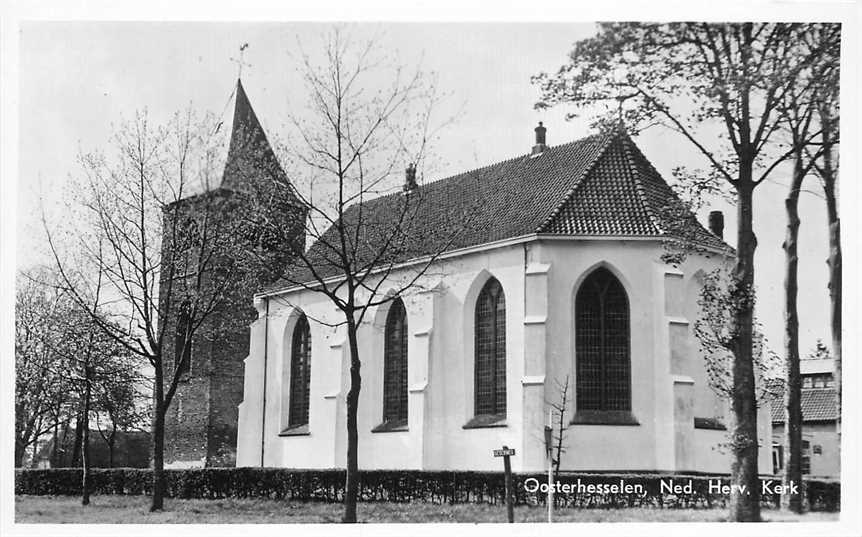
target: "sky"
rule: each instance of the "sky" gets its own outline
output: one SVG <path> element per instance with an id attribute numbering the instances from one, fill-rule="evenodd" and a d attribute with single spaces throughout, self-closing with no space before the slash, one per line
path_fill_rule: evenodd
<path id="1" fill-rule="evenodd" d="M 277 137 L 285 129 L 292 112 L 303 108 L 303 88 L 296 72 L 299 47 L 314 55 L 331 25 L 324 23 L 147 23 L 41 22 L 21 24 L 20 40 L 18 229 L 16 255 L 19 269 L 49 261 L 40 220 L 42 207 L 53 218 L 62 218 L 71 183 L 70 178 L 79 173 L 76 158 L 79 152 L 105 148 L 115 126 L 144 108 L 158 122 L 191 105 L 196 110 L 209 111 L 230 121 L 232 109 L 230 98 L 237 79 L 239 46 L 248 42 L 242 75 L 244 88 L 268 135 Z M 555 70 L 564 63 L 573 42 L 593 34 L 593 24 L 503 23 L 366 23 L 348 26 L 355 37 L 375 36 L 406 65 L 416 65 L 438 74 L 438 87 L 450 95 L 440 114 L 457 116 L 454 124 L 445 131 L 435 150 L 439 163 L 435 176 L 441 177 L 529 152 L 536 123 L 543 120 L 550 146 L 568 142 L 591 133 L 585 121 L 565 121 L 563 109 L 533 110 L 538 93 L 529 78 L 539 72 Z M 781 169 L 756 192 L 755 231 L 758 237 L 756 264 L 758 312 L 771 348 L 780 353 L 783 342 L 783 268 L 784 200 L 789 179 Z M 800 350 L 805 356 L 819 338 L 829 342 L 826 215 L 818 184 L 812 180 L 800 200 L 799 274 Z M 653 129 L 638 136 L 635 142 L 666 179 L 675 166 L 705 166 L 695 148 L 674 133 Z M 736 229 L 734 208 L 718 201 L 699 216 L 703 223 L 710 208 L 725 211 L 725 239 L 732 244 Z"/>

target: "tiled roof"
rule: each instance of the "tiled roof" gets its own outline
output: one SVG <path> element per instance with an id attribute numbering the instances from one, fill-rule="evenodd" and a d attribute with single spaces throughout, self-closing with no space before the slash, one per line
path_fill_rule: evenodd
<path id="1" fill-rule="evenodd" d="M 801 404 L 803 417 L 803 421 L 814 421 L 835 420 L 838 416 L 834 388 L 803 388 L 801 394 Z M 772 423 L 784 423 L 784 404 L 783 397 L 779 395 L 771 400 L 771 415 Z"/>
<path id="2" fill-rule="evenodd" d="M 359 221 L 359 232 L 350 247 L 362 263 L 369 263 L 378 246 L 389 239 L 401 214 L 409 223 L 398 248 L 384 261 L 402 261 L 438 253 L 536 233 L 561 234 L 572 236 L 643 237 L 665 237 L 672 235 L 662 223 L 662 208 L 678 198 L 625 133 L 613 132 L 595 135 L 548 149 L 536 156 L 525 155 L 423 185 L 408 196 L 399 192 L 350 206 L 344 213 L 349 229 L 355 230 Z M 313 260 L 318 276 L 327 277 L 338 274 L 331 261 L 335 251 L 327 246 L 335 243 L 336 231 L 331 227 L 309 250 L 308 257 Z M 722 249 L 729 247 L 701 226 L 691 213 L 686 213 L 685 228 L 702 245 Z M 297 268 L 273 288 L 290 287 L 290 283 L 309 282 L 314 277 L 306 268 Z"/>

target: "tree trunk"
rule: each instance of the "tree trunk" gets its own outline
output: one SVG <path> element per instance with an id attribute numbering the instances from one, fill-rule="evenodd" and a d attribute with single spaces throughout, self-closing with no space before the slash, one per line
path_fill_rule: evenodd
<path id="1" fill-rule="evenodd" d="M 60 437 L 60 451 L 57 456 L 57 467 L 67 467 L 72 465 L 68 461 L 68 447 L 67 442 L 70 429 L 70 419 L 68 416 L 63 424 Z"/>
<path id="2" fill-rule="evenodd" d="M 833 167 L 831 151 L 826 151 L 823 158 L 824 188 L 827 204 L 827 209 L 829 240 L 829 256 L 827 262 L 829 269 L 829 279 L 828 286 L 830 298 L 830 316 L 832 347 L 832 354 L 834 361 L 833 377 L 836 397 L 837 416 L 836 423 L 839 445 L 841 436 L 842 350 L 842 260 L 840 232 L 840 225 L 835 188 L 837 180 L 836 174 L 837 170 Z"/>
<path id="3" fill-rule="evenodd" d="M 26 444 L 16 435 L 15 450 L 14 459 L 15 467 L 18 468 L 22 467 L 23 465 L 26 452 Z"/>
<path id="4" fill-rule="evenodd" d="M 37 456 L 38 454 L 38 438 L 33 443 L 32 455 L 30 463 L 30 468 L 35 470 L 38 466 Z"/>
<path id="5" fill-rule="evenodd" d="M 347 395 L 347 435 L 348 439 L 344 513 L 342 521 L 346 523 L 357 523 L 357 502 L 359 486 L 358 453 L 358 432 L 357 421 L 359 396 L 361 385 L 360 364 L 357 336 L 357 328 L 353 313 L 349 312 L 347 316 L 347 324 L 351 363 L 350 370 L 351 385 Z"/>
<path id="6" fill-rule="evenodd" d="M 52 447 L 50 455 L 50 467 L 52 468 L 57 467 L 58 448 L 59 436 L 59 409 L 57 412 L 57 418 L 54 423 L 52 435 Z"/>
<path id="7" fill-rule="evenodd" d="M 556 449 L 556 458 L 553 462 L 554 469 L 553 470 L 553 474 L 555 481 L 559 477 L 563 447 L 563 437 L 565 429 L 564 419 L 565 421 L 564 410 L 559 411 L 558 429 L 558 433 Z M 562 407 L 565 408 L 565 402 L 564 400 Z"/>
<path id="8" fill-rule="evenodd" d="M 740 175 L 737 187 L 738 221 L 737 254 L 732 294 L 734 316 L 732 329 L 734 336 L 733 346 L 732 434 L 732 449 L 734 457 L 731 467 L 730 521 L 742 522 L 749 521 L 760 521 L 758 462 L 757 413 L 753 364 L 754 256 L 757 242 L 752 226 L 753 218 L 753 198 L 752 163 L 750 159 L 740 159 Z"/>
<path id="9" fill-rule="evenodd" d="M 91 390 L 89 364 L 85 364 L 85 388 L 82 417 L 83 430 L 82 437 L 82 505 L 89 505 L 90 501 L 89 487 L 90 475 L 89 442 L 89 418 Z"/>
<path id="10" fill-rule="evenodd" d="M 78 467 L 81 463 L 80 457 L 81 455 L 81 449 L 83 433 L 82 424 L 82 417 L 79 413 L 76 417 L 76 421 L 75 438 L 73 447 L 72 456 L 70 463 L 70 467 Z"/>
<path id="11" fill-rule="evenodd" d="M 114 467 L 114 457 L 116 437 L 117 428 L 115 423 L 112 427 L 112 432 L 107 442 L 109 459 L 109 467 L 112 468 Z"/>
<path id="12" fill-rule="evenodd" d="M 842 272 L 842 257 L 840 241 L 840 221 L 836 216 L 835 220 L 830 222 L 829 229 L 830 252 L 829 257 L 829 285 L 831 305 L 830 311 L 832 340 L 832 353 L 834 361 L 834 369 L 833 374 L 836 399 L 837 414 L 836 419 L 836 430 L 839 442 L 841 437 L 842 377 Z"/>
<path id="13" fill-rule="evenodd" d="M 153 472 L 151 512 L 163 510 L 165 485 L 164 478 L 164 446 L 165 418 L 163 376 L 161 368 L 157 366 L 154 388 L 154 407 L 151 425 L 152 447 L 152 464 Z"/>
<path id="14" fill-rule="evenodd" d="M 820 174 L 826 199 L 829 248 L 827 263 L 829 270 L 828 286 L 830 299 L 830 319 L 833 365 L 833 379 L 836 409 L 836 433 L 839 447 L 841 438 L 842 372 L 842 258 L 840 234 L 840 226 L 836 190 L 838 178 L 837 162 L 833 161 L 835 148 L 839 142 L 839 122 L 833 115 L 838 104 L 837 95 L 827 90 L 818 110 L 821 127 L 821 139 L 824 149 Z"/>
<path id="15" fill-rule="evenodd" d="M 797 252 L 800 221 L 798 213 L 798 202 L 804 174 L 802 161 L 803 155 L 796 155 L 793 180 L 785 204 L 787 219 L 785 240 L 783 246 L 785 253 L 785 384 L 784 398 L 785 414 L 784 448 L 785 454 L 784 483 L 790 486 L 787 490 L 794 490 L 794 484 L 802 491 L 802 430 L 801 387 L 799 347 L 799 325 L 797 305 L 798 289 L 798 257 Z M 781 496 L 781 507 L 796 513 L 803 513 L 803 497 L 801 492 L 796 494 L 786 493 Z"/>

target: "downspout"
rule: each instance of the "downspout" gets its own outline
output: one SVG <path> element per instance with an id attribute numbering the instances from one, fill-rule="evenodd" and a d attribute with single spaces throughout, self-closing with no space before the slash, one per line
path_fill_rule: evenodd
<path id="1" fill-rule="evenodd" d="M 268 357 L 268 324 L 270 299 L 266 297 L 265 322 L 264 360 L 263 369 L 263 393 L 262 415 L 261 438 L 261 467 L 264 467 L 265 434 L 266 412 L 267 365 Z"/>
<path id="2" fill-rule="evenodd" d="M 523 242 L 523 279 L 522 277 L 523 285 L 523 293 L 524 299 L 522 304 L 523 308 L 522 314 L 523 318 L 526 318 L 526 307 L 527 285 L 527 278 L 528 256 L 528 244 Z"/>

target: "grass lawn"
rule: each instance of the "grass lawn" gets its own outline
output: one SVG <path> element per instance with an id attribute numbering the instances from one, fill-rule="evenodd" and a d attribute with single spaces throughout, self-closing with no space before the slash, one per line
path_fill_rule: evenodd
<path id="1" fill-rule="evenodd" d="M 15 498 L 17 523 L 339 523 L 342 509 L 341 505 L 312 502 L 307 503 L 261 499 L 191 500 L 166 499 L 165 511 L 158 513 L 148 513 L 149 498 L 144 496 L 117 496 L 105 495 L 93 496 L 89 507 L 81 507 L 79 497 L 57 496 L 21 496 Z M 455 505 L 376 503 L 363 503 L 358 506 L 360 522 L 373 523 L 443 522 L 505 522 L 505 506 L 462 504 Z M 723 509 L 633 509 L 619 510 L 586 510 L 560 509 L 555 514 L 555 520 L 561 522 L 698 522 L 722 521 L 726 513 Z M 839 513 L 810 513 L 800 516 L 765 509 L 762 516 L 768 521 L 809 522 L 838 520 Z M 547 512 L 543 507 L 517 506 L 514 519 L 518 522 L 545 522 Z"/>

